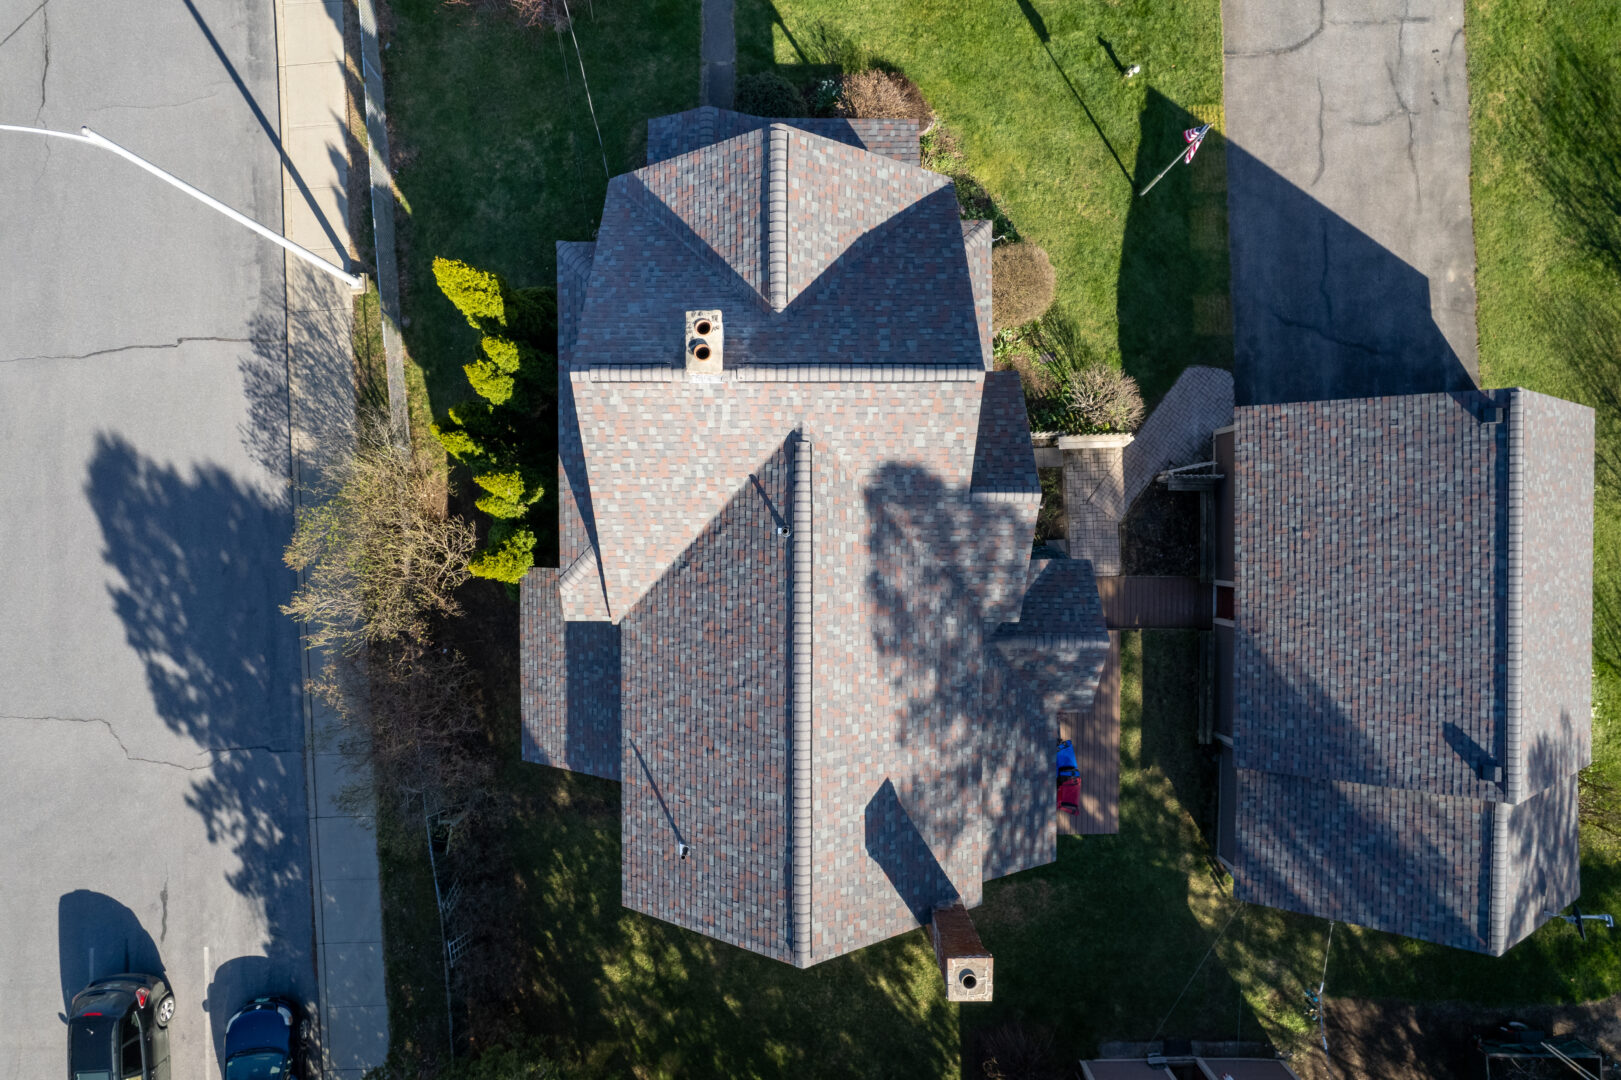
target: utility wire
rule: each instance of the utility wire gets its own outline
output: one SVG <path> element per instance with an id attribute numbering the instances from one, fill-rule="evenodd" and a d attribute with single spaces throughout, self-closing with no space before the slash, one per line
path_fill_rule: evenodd
<path id="1" fill-rule="evenodd" d="M 605 149 L 600 130 L 594 110 L 594 103 L 592 99 L 583 63 L 583 58 L 573 26 L 571 15 L 568 8 L 567 0 L 563 0 L 565 15 L 575 47 L 590 112 L 593 123 L 599 143 L 599 150 L 602 156 L 602 162 L 606 178 L 611 178 L 605 154 Z"/>
<path id="2" fill-rule="evenodd" d="M 1227 921 L 1209 947 L 1187 982 L 1177 996 L 1171 1007 L 1159 1023 L 1148 1043 L 1154 1042 L 1179 1003 L 1206 962 L 1238 913 L 1244 908 L 1245 904 L 1241 901 L 1230 915 Z"/>

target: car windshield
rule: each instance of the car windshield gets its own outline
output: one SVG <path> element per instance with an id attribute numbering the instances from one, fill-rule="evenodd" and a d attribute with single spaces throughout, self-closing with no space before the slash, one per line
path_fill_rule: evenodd
<path id="1" fill-rule="evenodd" d="M 273 1051 L 250 1051 L 234 1055 L 227 1063 L 225 1073 L 226 1080 L 284 1080 L 288 1075 L 286 1058 L 281 1053 Z"/>

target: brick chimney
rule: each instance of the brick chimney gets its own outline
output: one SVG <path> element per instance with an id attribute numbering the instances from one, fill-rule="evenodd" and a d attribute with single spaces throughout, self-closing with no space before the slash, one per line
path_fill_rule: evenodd
<path id="1" fill-rule="evenodd" d="M 994 965 L 993 957 L 986 951 L 968 914 L 959 900 L 936 907 L 932 919 L 932 940 L 949 1001 L 966 1002 L 988 1002 L 992 1000 Z"/>

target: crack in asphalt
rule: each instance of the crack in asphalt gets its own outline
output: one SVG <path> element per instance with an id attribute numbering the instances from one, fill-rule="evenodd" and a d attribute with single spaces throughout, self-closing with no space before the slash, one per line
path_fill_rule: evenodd
<path id="1" fill-rule="evenodd" d="M 1316 172 L 1311 182 L 1311 186 L 1315 186 L 1322 176 L 1326 167 L 1325 140 L 1325 116 L 1326 102 L 1321 77 L 1316 80 L 1319 98 L 1318 121 L 1318 164 Z"/>
<path id="2" fill-rule="evenodd" d="M 1225 56 L 1235 58 L 1252 58 L 1285 55 L 1302 49 L 1322 34 L 1327 24 L 1325 7 L 1327 0 L 1319 0 L 1318 26 L 1303 39 L 1290 45 L 1246 52 L 1236 51 L 1224 51 Z"/>
<path id="3" fill-rule="evenodd" d="M 132 351 L 171 350 L 192 342 L 208 342 L 259 345 L 283 345 L 285 340 L 278 338 L 263 339 L 257 338 L 241 338 L 210 336 L 188 336 L 176 338 L 172 343 L 138 344 L 114 347 L 81 354 L 41 355 L 18 357 L 1 361 L 0 363 L 10 363 L 47 360 L 80 360 Z"/>
<path id="4" fill-rule="evenodd" d="M 1415 189 L 1415 200 L 1422 206 L 1421 183 L 1416 160 L 1416 134 L 1414 120 L 1417 114 L 1402 97 L 1394 68 L 1388 61 L 1385 66 L 1392 90 L 1398 104 L 1399 112 L 1406 115 L 1408 134 L 1406 154 Z M 1391 117 L 1398 114 L 1392 112 Z"/>
<path id="5" fill-rule="evenodd" d="M 1305 330 L 1328 342 L 1358 351 L 1371 356 L 1379 356 L 1384 355 L 1378 348 L 1335 336 L 1326 329 L 1309 322 L 1288 318 L 1274 309 L 1271 316 L 1280 324 L 1288 328 Z"/>
<path id="6" fill-rule="evenodd" d="M 0 48 L 11 40 L 33 17 L 44 9 L 49 0 L 41 0 L 40 4 L 20 20 L 4 38 L 0 38 Z"/>
<path id="7" fill-rule="evenodd" d="M 195 765 L 186 765 L 171 761 L 142 757 L 132 754 L 110 721 L 103 718 L 50 716 L 0 715 L 0 720 L 91 725 L 99 724 L 108 732 L 128 761 L 158 765 L 187 772 L 198 772 L 211 768 L 217 755 L 239 752 L 258 751 L 274 754 L 284 754 L 302 752 L 265 745 L 249 745 L 198 749 L 198 755 L 206 755 L 211 759 L 207 762 Z"/>
<path id="8" fill-rule="evenodd" d="M 1326 325 L 1332 325 L 1334 321 L 1333 302 L 1332 293 L 1328 286 L 1330 267 L 1328 226 L 1325 218 L 1321 224 L 1321 237 L 1322 269 L 1319 279 L 1319 292 L 1323 302 Z"/>
<path id="9" fill-rule="evenodd" d="M 221 96 L 225 91 L 222 83 L 221 88 L 193 97 L 173 102 L 159 103 L 147 105 L 123 104 L 116 104 L 99 106 L 94 110 L 98 114 L 113 111 L 131 110 L 136 111 L 147 111 L 176 108 L 199 102 L 206 101 Z"/>
<path id="10" fill-rule="evenodd" d="M 42 3 L 39 9 L 41 16 L 42 24 L 43 63 L 40 84 L 40 98 L 39 107 L 36 111 L 35 120 L 36 124 L 41 122 L 41 117 L 46 104 L 46 85 L 50 64 L 50 45 L 49 14 L 47 4 Z"/>

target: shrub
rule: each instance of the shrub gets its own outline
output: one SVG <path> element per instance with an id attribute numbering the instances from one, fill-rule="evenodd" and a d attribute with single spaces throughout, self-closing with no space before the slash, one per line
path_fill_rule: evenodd
<path id="1" fill-rule="evenodd" d="M 473 328 L 487 333 L 491 329 L 505 326 L 505 299 L 501 279 L 494 273 L 478 270 L 458 260 L 436 257 L 433 263 L 435 279 L 444 295 L 455 305 Z"/>
<path id="2" fill-rule="evenodd" d="M 1064 390 L 1065 401 L 1081 433 L 1133 433 L 1144 418 L 1145 406 L 1136 380 L 1108 363 L 1094 363 L 1068 373 Z"/>
<path id="3" fill-rule="evenodd" d="M 492 526 L 485 548 L 469 567 L 471 573 L 476 576 L 516 585 L 533 565 L 533 551 L 536 544 L 536 536 L 528 526 L 511 520 L 499 520 Z"/>
<path id="4" fill-rule="evenodd" d="M 472 469 L 473 479 L 485 492 L 474 504 L 497 522 L 490 542 L 470 569 L 473 574 L 515 583 L 532 563 L 536 535 L 526 527 L 520 536 L 508 529 L 497 534 L 502 524 L 524 520 L 546 493 L 540 479 L 555 472 L 549 448 L 549 408 L 555 398 L 556 290 L 545 287 L 510 289 L 498 275 L 443 258 L 434 260 L 436 281 L 473 327 L 481 330 L 480 355 L 463 367 L 476 398 L 451 407 L 445 420 L 431 427 L 449 456 Z"/>
<path id="5" fill-rule="evenodd" d="M 838 109 L 840 115 L 853 118 L 895 118 L 915 120 L 926 127 L 933 122 L 933 113 L 918 87 L 903 74 L 876 69 L 870 69 L 844 77 Z"/>
<path id="6" fill-rule="evenodd" d="M 775 72 L 767 71 L 745 76 L 737 81 L 734 103 L 734 107 L 737 111 L 761 117 L 792 117 L 798 114 L 802 108 L 802 100 L 799 93 L 789 81 Z"/>
<path id="7" fill-rule="evenodd" d="M 488 494 L 478 499 L 476 505 L 481 511 L 496 519 L 514 519 L 523 517 L 530 506 L 542 496 L 544 488 L 537 484 L 526 484 L 520 470 L 511 470 L 478 474 L 473 477 L 476 484 L 484 489 Z"/>
<path id="8" fill-rule="evenodd" d="M 557 313 L 555 288 L 547 286 L 512 289 L 506 297 L 505 316 L 510 336 L 521 342 L 528 343 L 543 351 L 554 352 L 556 345 Z"/>
<path id="9" fill-rule="evenodd" d="M 431 470 L 408 452 L 398 448 L 385 425 L 365 426 L 355 450 L 329 468 L 324 500 L 303 510 L 283 559 L 289 567 L 306 575 L 282 612 L 311 627 L 308 644 L 355 655 L 365 646 L 402 640 L 424 642 L 432 619 L 458 613 L 454 590 L 467 579 L 474 538 L 470 524 L 444 512 L 441 492 Z"/>
<path id="10" fill-rule="evenodd" d="M 1029 243 L 1012 243 L 994 247 L 992 254 L 992 295 L 993 325 L 997 330 L 1024 325 L 1041 317 L 1052 304 L 1055 288 L 1055 274 L 1046 252 L 1039 246 Z"/>
<path id="11" fill-rule="evenodd" d="M 824 78 L 807 87 L 802 93 L 807 116 L 822 118 L 838 116 L 842 91 L 839 80 L 831 78 Z"/>

